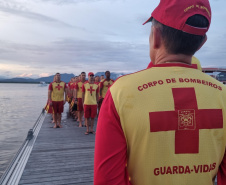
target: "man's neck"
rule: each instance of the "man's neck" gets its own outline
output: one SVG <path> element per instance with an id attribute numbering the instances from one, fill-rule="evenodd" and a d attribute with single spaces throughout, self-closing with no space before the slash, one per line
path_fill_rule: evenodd
<path id="1" fill-rule="evenodd" d="M 56 83 L 60 83 L 60 80 L 56 80 Z"/>
<path id="2" fill-rule="evenodd" d="M 104 80 L 110 81 L 110 77 L 108 78 L 107 78 Z"/>
<path id="3" fill-rule="evenodd" d="M 82 79 L 81 82 L 84 83 L 85 81 L 85 79 Z"/>
<path id="4" fill-rule="evenodd" d="M 176 55 L 172 54 L 168 54 L 164 53 L 166 54 L 158 55 L 156 57 L 154 63 L 154 65 L 168 63 L 181 63 L 191 65 L 191 60 L 192 56 L 185 55 L 181 54 Z"/>
<path id="5" fill-rule="evenodd" d="M 87 81 L 91 84 L 95 83 L 91 80 L 89 80 Z"/>

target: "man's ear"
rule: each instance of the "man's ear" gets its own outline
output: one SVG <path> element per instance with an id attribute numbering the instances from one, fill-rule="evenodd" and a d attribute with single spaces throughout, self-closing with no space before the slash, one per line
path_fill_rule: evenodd
<path id="1" fill-rule="evenodd" d="M 207 35 L 205 35 L 205 37 L 203 41 L 200 45 L 197 51 L 204 45 L 207 40 Z"/>
<path id="2" fill-rule="evenodd" d="M 161 32 L 159 28 L 157 27 L 153 27 L 153 45 L 154 49 L 157 49 L 161 47 L 162 41 Z"/>

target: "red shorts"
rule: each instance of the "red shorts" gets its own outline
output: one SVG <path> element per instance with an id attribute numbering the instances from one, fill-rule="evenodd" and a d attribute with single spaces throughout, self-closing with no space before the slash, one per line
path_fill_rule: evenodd
<path id="1" fill-rule="evenodd" d="M 84 105 L 84 117 L 87 118 L 95 118 L 97 114 L 97 105 Z"/>
<path id="2" fill-rule="evenodd" d="M 83 111 L 83 107 L 82 98 L 77 98 L 77 111 Z"/>
<path id="3" fill-rule="evenodd" d="M 64 109 L 64 101 L 52 101 L 53 109 L 55 114 L 58 113 L 62 113 Z"/>

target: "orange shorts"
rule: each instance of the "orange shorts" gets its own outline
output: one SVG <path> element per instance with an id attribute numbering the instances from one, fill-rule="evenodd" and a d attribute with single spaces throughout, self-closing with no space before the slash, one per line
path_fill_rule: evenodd
<path id="1" fill-rule="evenodd" d="M 52 101 L 52 106 L 55 114 L 58 113 L 62 113 L 64 109 L 64 101 Z"/>
<path id="2" fill-rule="evenodd" d="M 95 118 L 97 114 L 97 105 L 84 105 L 84 117 L 87 118 Z"/>
<path id="3" fill-rule="evenodd" d="M 83 107 L 82 98 L 77 98 L 77 111 L 83 111 Z"/>

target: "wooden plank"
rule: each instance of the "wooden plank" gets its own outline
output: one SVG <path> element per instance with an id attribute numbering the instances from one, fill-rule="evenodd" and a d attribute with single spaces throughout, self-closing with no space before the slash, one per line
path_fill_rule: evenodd
<path id="1" fill-rule="evenodd" d="M 45 184 L 51 185 L 52 184 L 56 185 L 63 184 L 74 184 L 89 185 L 93 184 L 93 173 L 95 134 L 84 135 L 86 129 L 85 127 L 79 128 L 78 123 L 70 118 L 62 120 L 62 124 L 63 128 L 52 129 L 53 125 L 51 122 L 51 118 L 48 114 L 45 119 L 30 156 L 23 173 L 21 178 L 19 184 L 30 184 L 34 185 Z M 95 122 L 96 125 L 96 119 Z"/>

